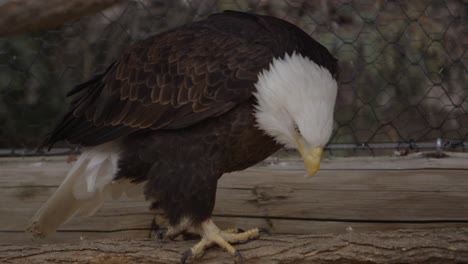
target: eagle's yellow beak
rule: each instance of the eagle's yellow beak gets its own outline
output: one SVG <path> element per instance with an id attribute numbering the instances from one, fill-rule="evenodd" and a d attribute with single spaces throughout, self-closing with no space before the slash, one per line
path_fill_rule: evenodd
<path id="1" fill-rule="evenodd" d="M 317 147 L 310 149 L 306 149 L 302 143 L 298 136 L 295 136 L 295 140 L 299 151 L 301 155 L 304 162 L 305 168 L 309 176 L 313 176 L 316 174 L 320 167 L 320 162 L 323 151 L 323 147 Z"/>

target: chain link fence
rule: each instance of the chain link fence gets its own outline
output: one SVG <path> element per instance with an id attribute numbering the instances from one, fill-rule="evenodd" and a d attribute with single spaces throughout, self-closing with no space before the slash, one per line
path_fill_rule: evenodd
<path id="1" fill-rule="evenodd" d="M 67 107 L 65 92 L 103 70 L 131 43 L 157 33 L 204 17 L 211 13 L 231 9 L 277 16 L 296 24 L 328 48 L 340 61 L 340 83 L 335 118 L 335 127 L 329 150 L 363 149 L 374 155 L 380 149 L 446 149 L 463 152 L 468 145 L 468 25 L 467 21 L 468 5 L 465 1 L 445 0 L 432 1 L 428 0 L 396 1 L 370 0 L 349 1 L 345 0 L 316 1 L 296 0 L 229 0 L 183 0 L 179 1 L 163 0 L 141 0 L 124 2 L 98 13 L 48 31 L 14 36 L 0 39 L 0 150 L 0 155 L 29 154 L 45 135 L 53 127 Z M 71 147 L 64 143 L 58 146 L 67 149 Z"/>

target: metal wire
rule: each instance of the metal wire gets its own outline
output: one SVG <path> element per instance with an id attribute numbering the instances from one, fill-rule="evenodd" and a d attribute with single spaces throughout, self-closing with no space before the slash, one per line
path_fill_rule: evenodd
<path id="1" fill-rule="evenodd" d="M 33 149 L 53 126 L 66 108 L 67 102 L 63 99 L 67 90 L 101 71 L 121 54 L 124 49 L 133 42 L 162 31 L 202 18 L 211 13 L 231 9 L 277 16 L 296 24 L 328 48 L 340 61 L 340 85 L 335 114 L 334 130 L 328 150 L 335 150 L 412 148 L 420 150 L 429 149 L 448 151 L 465 151 L 468 137 L 468 55 L 466 43 L 468 38 L 467 5 L 463 1 L 447 0 L 386 1 L 380 0 L 351 1 L 339 0 L 326 1 L 284 0 L 275 1 L 259 0 L 202 0 L 160 1 L 141 0 L 125 2 L 92 16 L 83 18 L 53 30 L 0 39 L 0 155 L 35 155 Z M 63 149 L 55 153 L 66 153 L 72 149 L 67 144 L 57 145 Z"/>

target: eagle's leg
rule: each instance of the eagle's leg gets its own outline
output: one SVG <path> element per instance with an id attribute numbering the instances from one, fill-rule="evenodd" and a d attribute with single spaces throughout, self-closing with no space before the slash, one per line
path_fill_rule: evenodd
<path id="1" fill-rule="evenodd" d="M 220 230 L 213 222 L 210 218 L 201 224 L 198 230 L 199 234 L 201 235 L 202 239 L 190 249 L 183 254 L 181 259 L 181 263 L 184 264 L 189 257 L 196 258 L 202 256 L 207 248 L 215 244 L 219 246 L 234 256 L 237 256 L 239 259 L 239 263 L 243 263 L 243 258 L 239 251 L 238 251 L 229 243 L 242 243 L 252 239 L 258 238 L 262 232 L 269 233 L 266 229 L 256 228 L 246 231 L 245 232 L 241 230 L 236 228 L 224 230 Z"/>

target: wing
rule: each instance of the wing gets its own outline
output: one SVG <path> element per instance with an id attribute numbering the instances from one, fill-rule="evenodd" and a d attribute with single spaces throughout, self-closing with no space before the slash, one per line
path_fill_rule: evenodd
<path id="1" fill-rule="evenodd" d="M 140 130 L 175 129 L 190 126 L 207 118 L 221 115 L 252 96 L 258 72 L 267 67 L 274 55 L 272 49 L 264 43 L 274 40 L 263 26 L 255 21 L 255 16 L 249 16 L 250 20 L 233 14 L 221 16 L 212 16 L 206 20 L 194 23 L 157 35 L 131 46 L 118 61 L 114 62 L 104 73 L 74 88 L 68 95 L 72 97 L 71 107 L 57 127 L 45 140 L 43 146 L 50 146 L 59 140 L 66 140 L 74 144 L 81 144 L 86 146 L 100 144 Z"/>

